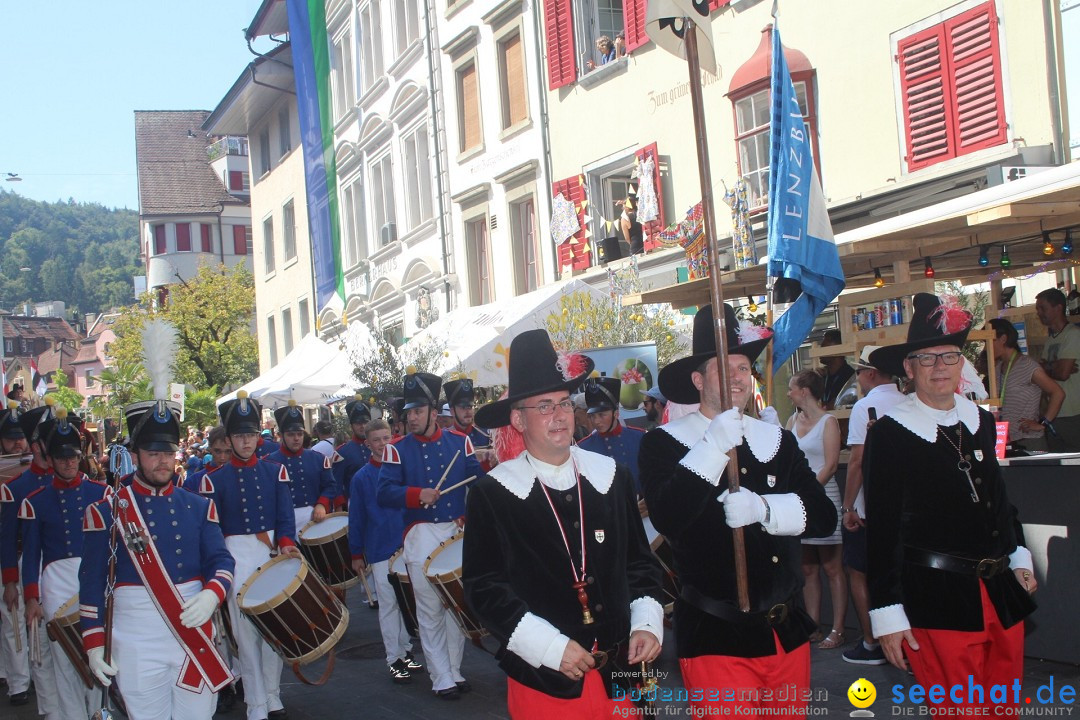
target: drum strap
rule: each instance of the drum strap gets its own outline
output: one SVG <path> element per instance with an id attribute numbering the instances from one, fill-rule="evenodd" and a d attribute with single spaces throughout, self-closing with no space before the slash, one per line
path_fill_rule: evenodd
<path id="1" fill-rule="evenodd" d="M 166 571 L 155 544 L 146 527 L 130 488 L 125 486 L 118 493 L 118 517 L 126 549 L 156 608 L 187 656 L 176 685 L 193 692 L 199 692 L 204 681 L 215 693 L 229 683 L 233 678 L 227 665 L 218 652 L 212 638 L 212 620 L 197 628 L 185 628 L 180 621 L 183 599 Z"/>
<path id="2" fill-rule="evenodd" d="M 336 659 L 335 652 L 332 648 L 329 653 L 326 667 L 320 677 L 314 681 L 307 679 L 301 671 L 299 663 L 292 663 L 291 667 L 296 677 L 304 684 L 310 686 L 321 686 L 326 683 L 334 668 Z"/>

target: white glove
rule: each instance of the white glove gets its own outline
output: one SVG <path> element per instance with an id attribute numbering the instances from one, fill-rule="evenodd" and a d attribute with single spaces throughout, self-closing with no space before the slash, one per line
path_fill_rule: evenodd
<path id="1" fill-rule="evenodd" d="M 708 428 L 708 432 L 711 436 L 720 450 L 724 453 L 742 443 L 743 436 L 743 428 L 741 414 L 738 409 L 733 408 L 714 416 Z"/>
<path id="2" fill-rule="evenodd" d="M 727 524 L 731 529 L 764 522 L 766 515 L 766 507 L 765 502 L 760 495 L 741 487 L 736 494 L 726 490 L 718 497 L 718 501 L 723 502 Z"/>
<path id="3" fill-rule="evenodd" d="M 112 683 L 111 678 L 117 674 L 118 668 L 114 665 L 106 662 L 104 658 L 104 647 L 96 647 L 88 650 L 88 664 L 93 674 L 103 687 L 109 687 Z"/>
<path id="4" fill-rule="evenodd" d="M 773 406 L 766 406 L 759 412 L 759 419 L 764 422 L 780 427 L 781 425 L 777 412 Z"/>
<path id="5" fill-rule="evenodd" d="M 183 603 L 180 619 L 183 626 L 187 628 L 200 627 L 208 621 L 218 606 L 218 597 L 212 590 L 204 589 Z"/>

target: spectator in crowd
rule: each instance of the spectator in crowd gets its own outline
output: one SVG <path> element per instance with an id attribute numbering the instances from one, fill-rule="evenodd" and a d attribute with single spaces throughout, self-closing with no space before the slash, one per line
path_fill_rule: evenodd
<path id="1" fill-rule="evenodd" d="M 1048 450 L 1046 435 L 1058 416 L 1065 398 L 1065 391 L 1037 362 L 1020 351 L 1018 341 L 1018 333 L 1014 325 L 1006 319 L 997 318 L 989 321 L 988 325 L 995 331 L 993 346 L 997 367 L 998 393 L 1003 402 L 1000 411 L 1001 419 L 1009 423 L 1009 442 L 1014 449 Z M 1045 413 L 1040 410 L 1043 393 L 1049 398 Z"/>
<path id="2" fill-rule="evenodd" d="M 834 410 L 837 401 L 847 388 L 854 385 L 854 379 L 855 371 L 848 363 L 844 355 L 822 356 L 821 362 L 825 372 L 824 377 L 824 389 L 821 399 L 825 410 Z M 830 329 L 825 332 L 820 343 L 822 348 L 841 344 L 842 340 L 840 330 Z"/>
<path id="3" fill-rule="evenodd" d="M 599 65 L 604 65 L 616 59 L 617 55 L 615 45 L 609 35 L 601 35 L 596 42 L 596 49 L 600 56 Z M 590 59 L 587 63 L 587 67 L 591 70 L 597 68 L 597 63 Z"/>
<path id="4" fill-rule="evenodd" d="M 335 435 L 333 425 L 329 422 L 324 420 L 315 423 L 313 430 L 318 440 L 312 445 L 312 449 L 333 460 L 335 452 Z"/>
<path id="5" fill-rule="evenodd" d="M 1080 377 L 1078 365 L 1080 361 L 1080 328 L 1068 322 L 1066 318 L 1066 298 L 1063 292 L 1055 288 L 1049 288 L 1036 295 L 1036 311 L 1041 322 L 1048 329 L 1049 337 L 1043 351 L 1042 365 L 1048 376 L 1059 383 L 1065 392 L 1065 399 L 1060 410 L 1053 423 L 1054 432 L 1048 434 L 1047 440 L 1050 450 L 1060 452 L 1080 451 Z"/>

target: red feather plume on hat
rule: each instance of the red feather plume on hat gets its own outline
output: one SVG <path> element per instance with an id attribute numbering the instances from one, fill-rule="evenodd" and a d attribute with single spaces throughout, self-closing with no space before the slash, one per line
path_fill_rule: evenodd
<path id="1" fill-rule="evenodd" d="M 517 458 L 526 448 L 523 434 L 511 424 L 491 430 L 492 444 L 499 462 L 504 462 Z M 499 399 L 504 399 L 508 396 L 508 392 L 504 391 Z"/>
<path id="2" fill-rule="evenodd" d="M 568 381 L 580 376 L 584 373 L 587 367 L 585 356 L 579 353 L 565 352 L 559 352 L 556 364 L 564 379 Z"/>
<path id="3" fill-rule="evenodd" d="M 963 330 L 971 325 L 972 315 L 962 307 L 955 296 L 948 295 L 941 297 L 941 304 L 930 314 L 930 320 L 935 322 L 944 335 L 949 335 Z"/>

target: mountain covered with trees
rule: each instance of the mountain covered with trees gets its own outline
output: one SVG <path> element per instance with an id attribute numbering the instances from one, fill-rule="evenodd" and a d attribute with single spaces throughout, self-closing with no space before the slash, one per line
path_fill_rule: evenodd
<path id="1" fill-rule="evenodd" d="M 138 235 L 138 215 L 136 211 L 125 209 L 109 209 L 97 204 L 69 201 L 52 203 L 32 200 L 10 191 L 0 190 L 0 309 L 11 310 L 22 303 L 60 300 L 66 303 L 69 313 L 99 312 L 130 304 L 134 301 L 133 276 L 143 272 Z"/>

